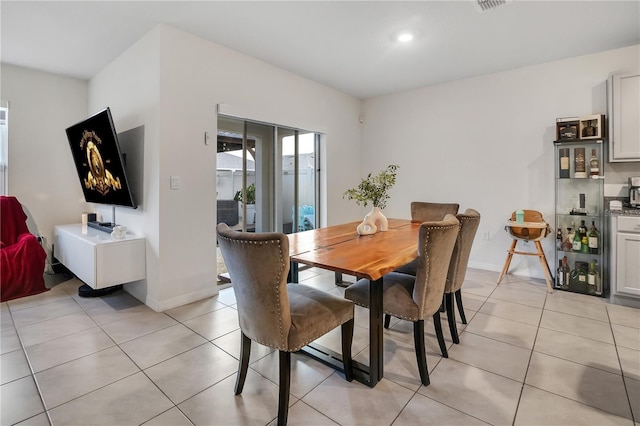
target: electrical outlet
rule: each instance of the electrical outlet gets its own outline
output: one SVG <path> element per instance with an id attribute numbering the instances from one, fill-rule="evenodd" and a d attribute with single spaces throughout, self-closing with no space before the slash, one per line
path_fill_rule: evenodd
<path id="1" fill-rule="evenodd" d="M 490 238 L 490 232 L 488 231 L 483 231 L 482 235 L 482 239 L 486 241 L 488 241 Z"/>

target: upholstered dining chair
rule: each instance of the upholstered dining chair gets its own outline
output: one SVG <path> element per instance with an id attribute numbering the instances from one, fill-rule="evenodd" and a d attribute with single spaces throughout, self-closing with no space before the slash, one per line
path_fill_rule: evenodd
<path id="1" fill-rule="evenodd" d="M 443 203 L 423 202 L 415 201 L 411 203 L 411 216 L 412 220 L 421 222 L 434 221 L 440 221 L 448 214 L 456 215 L 459 209 L 459 204 L 455 203 Z"/>
<path id="2" fill-rule="evenodd" d="M 353 381 L 351 352 L 354 324 L 354 307 L 353 302 L 301 284 L 287 284 L 287 276 L 290 268 L 289 255 L 289 241 L 284 233 L 250 233 L 234 231 L 221 222 L 217 227 L 218 242 L 229 273 L 237 303 L 237 308 L 242 339 L 238 374 L 235 386 L 236 396 L 242 392 L 248 369 L 251 341 L 279 350 L 279 386 L 278 425 L 285 425 L 287 421 L 290 389 L 290 374 L 291 354 L 337 327 L 341 325 L 344 372 L 347 381 Z"/>
<path id="3" fill-rule="evenodd" d="M 480 221 L 480 213 L 473 209 L 468 209 L 463 213 L 455 215 L 460 223 L 460 229 L 451 259 L 449 267 L 445 292 L 444 299 L 451 336 L 454 343 L 459 344 L 459 339 L 455 317 L 454 303 L 456 303 L 463 324 L 467 324 L 462 301 L 461 288 L 464 281 L 472 246 Z"/>
<path id="4" fill-rule="evenodd" d="M 448 214 L 456 215 L 459 209 L 459 204 L 455 203 L 443 203 L 425 202 L 413 201 L 411 204 L 411 217 L 412 221 L 424 222 L 437 221 L 441 221 Z M 417 259 L 401 267 L 395 271 L 405 273 L 415 276 L 417 265 Z"/>
<path id="5" fill-rule="evenodd" d="M 441 327 L 439 309 L 442 302 L 451 257 L 459 230 L 459 221 L 452 215 L 446 215 L 442 221 L 423 222 L 420 226 L 418 240 L 418 259 L 416 276 L 396 272 L 392 272 L 383 276 L 383 313 L 413 322 L 414 343 L 418 368 L 422 384 L 426 386 L 430 383 L 426 361 L 426 353 L 424 335 L 424 322 L 429 316 L 433 317 L 434 325 L 439 344 L 444 356 L 447 354 Z M 370 283 L 364 278 L 345 288 L 345 297 L 359 305 L 368 308 Z"/>

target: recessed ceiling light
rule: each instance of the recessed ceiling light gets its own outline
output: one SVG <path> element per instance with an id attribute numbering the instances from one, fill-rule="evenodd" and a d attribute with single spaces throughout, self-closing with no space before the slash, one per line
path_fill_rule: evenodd
<path id="1" fill-rule="evenodd" d="M 414 36 L 412 34 L 408 33 L 400 33 L 397 38 L 398 41 L 401 42 L 405 43 L 410 41 L 413 40 Z"/>

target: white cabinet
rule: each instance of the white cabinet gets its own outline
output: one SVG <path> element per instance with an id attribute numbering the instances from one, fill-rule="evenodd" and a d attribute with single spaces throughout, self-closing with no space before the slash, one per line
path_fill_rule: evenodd
<path id="1" fill-rule="evenodd" d="M 609 162 L 640 161 L 640 70 L 632 73 L 618 74 L 612 74 L 609 79 L 608 84 L 609 148 Z"/>
<path id="2" fill-rule="evenodd" d="M 621 297 L 640 299 L 640 216 L 618 216 L 611 219 L 612 235 L 611 247 L 612 263 L 611 273 L 612 275 L 612 296 L 623 296 Z"/>
<path id="3" fill-rule="evenodd" d="M 78 224 L 60 225 L 55 227 L 54 235 L 55 241 L 54 256 L 81 280 L 94 289 L 100 289 L 143 279 L 146 277 L 146 270 L 145 239 L 128 234 L 125 239 L 119 240 L 112 239 L 111 234 Z"/>

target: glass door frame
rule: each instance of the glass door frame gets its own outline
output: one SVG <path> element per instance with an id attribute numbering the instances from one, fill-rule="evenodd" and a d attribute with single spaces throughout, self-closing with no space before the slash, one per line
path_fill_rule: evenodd
<path id="1" fill-rule="evenodd" d="M 250 124 L 269 126 L 273 127 L 273 145 L 271 149 L 272 157 L 259 162 L 258 147 L 256 142 L 255 170 L 256 187 L 259 176 L 268 177 L 269 182 L 262 182 L 260 186 L 271 189 L 271 199 L 262 199 L 260 209 L 271 217 L 266 221 L 260 220 L 269 229 L 256 229 L 256 231 L 267 231 L 284 232 L 284 215 L 289 213 L 284 211 L 282 204 L 284 192 L 283 187 L 283 141 L 280 136 L 283 132 L 288 135 L 293 131 L 294 141 L 294 179 L 292 221 L 292 227 L 291 232 L 298 232 L 299 210 L 300 174 L 300 132 L 314 134 L 313 147 L 314 163 L 313 167 L 314 217 L 313 227 L 318 227 L 321 222 L 320 218 L 321 206 L 321 166 L 320 158 L 322 134 L 318 132 L 305 130 L 293 127 L 274 124 L 218 113 L 217 118 L 217 134 L 221 131 L 219 118 L 243 123 L 242 148 L 242 197 L 246 200 L 248 148 L 249 130 Z M 247 206 L 243 202 L 242 211 L 242 230 L 246 230 Z M 260 169 L 264 166 L 272 168 L 267 171 Z M 256 210 L 256 218 L 263 216 Z M 256 198 L 256 209 L 258 210 L 258 202 Z M 266 212 L 267 207 L 272 211 Z"/>

